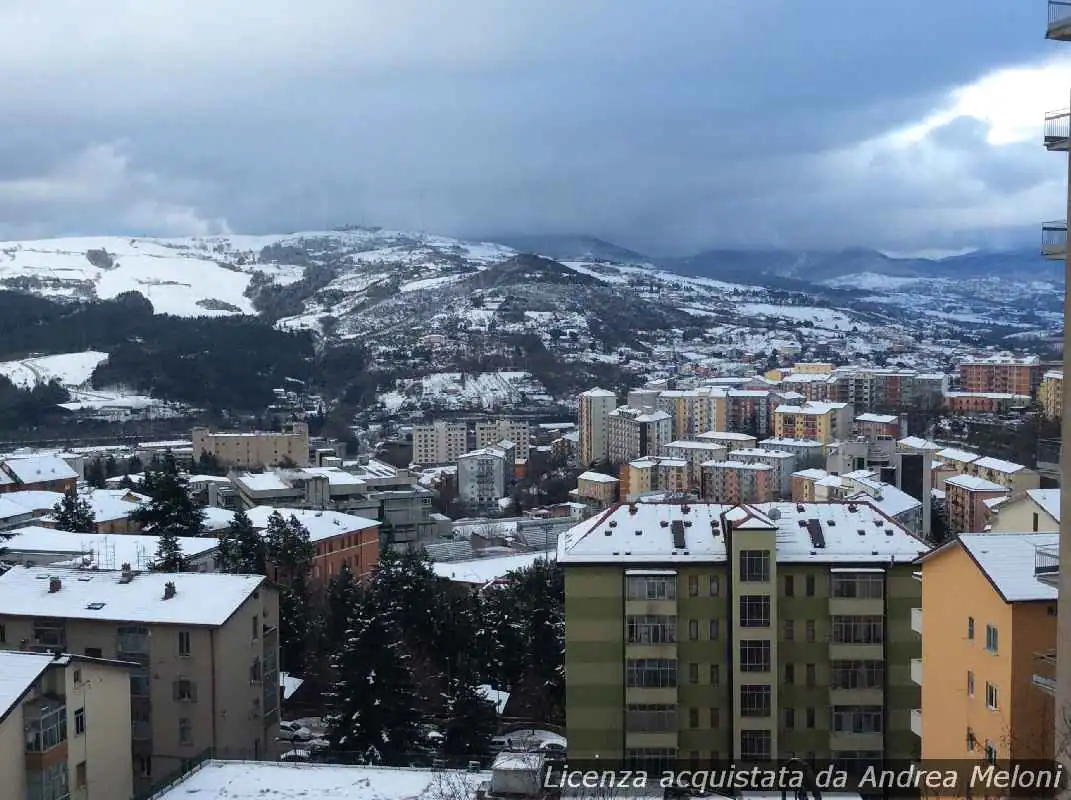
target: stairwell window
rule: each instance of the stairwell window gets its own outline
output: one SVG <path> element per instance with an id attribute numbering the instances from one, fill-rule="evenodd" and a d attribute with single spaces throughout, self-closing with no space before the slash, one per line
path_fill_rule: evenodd
<path id="1" fill-rule="evenodd" d="M 740 582 L 770 582 L 770 552 L 766 550 L 742 550 L 739 555 L 740 575 Z"/>
<path id="2" fill-rule="evenodd" d="M 191 653 L 190 631 L 178 631 L 178 653 L 180 657 L 189 657 Z"/>
<path id="3" fill-rule="evenodd" d="M 969 641 L 974 639 L 974 617 L 968 617 L 967 632 L 967 637 Z"/>
<path id="4" fill-rule="evenodd" d="M 990 682 L 986 682 L 986 706 L 991 710 L 997 710 L 999 706 L 998 703 L 998 690 L 996 686 Z"/>
<path id="5" fill-rule="evenodd" d="M 986 625 L 986 650 L 992 653 L 998 653 L 998 632 L 997 628 L 991 625 Z"/>
<path id="6" fill-rule="evenodd" d="M 969 670 L 967 673 L 967 692 L 969 697 L 973 697 L 975 688 L 974 679 L 974 672 Z"/>

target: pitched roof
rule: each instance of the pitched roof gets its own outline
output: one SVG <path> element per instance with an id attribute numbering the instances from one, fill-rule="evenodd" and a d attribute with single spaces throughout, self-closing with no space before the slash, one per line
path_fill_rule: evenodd
<path id="1" fill-rule="evenodd" d="M 308 530 L 310 541 L 316 542 L 338 535 L 355 532 L 379 525 L 380 521 L 361 516 L 328 510 L 278 508 L 260 505 L 247 510 L 247 514 L 256 529 L 266 529 L 270 515 L 277 512 L 287 521 L 292 515 Z"/>
<path id="2" fill-rule="evenodd" d="M 1061 499 L 1061 489 L 1037 489 L 1027 490 L 1027 495 L 1051 517 L 1058 523 L 1061 521 L 1061 511 L 1060 507 Z"/>
<path id="3" fill-rule="evenodd" d="M 986 533 L 982 534 L 962 534 L 957 538 L 960 544 L 1006 602 L 1020 602 L 1057 600 L 1059 590 L 1038 580 L 1035 576 L 1035 561 L 1036 549 L 1041 546 L 1053 547 L 1059 545 L 1059 533 Z"/>
<path id="4" fill-rule="evenodd" d="M 4 468 L 16 478 L 21 484 L 32 484 L 46 481 L 67 480 L 77 480 L 78 475 L 62 458 L 52 455 L 27 457 L 10 458 L 3 461 Z"/>
<path id="5" fill-rule="evenodd" d="M 4 719 L 37 682 L 53 661 L 53 656 L 40 654 L 11 651 L 1 651 L 0 656 L 0 720 Z"/>

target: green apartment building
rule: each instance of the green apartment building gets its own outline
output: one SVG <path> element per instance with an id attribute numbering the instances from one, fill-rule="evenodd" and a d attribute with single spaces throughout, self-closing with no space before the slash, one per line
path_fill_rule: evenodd
<path id="1" fill-rule="evenodd" d="M 700 766 L 710 760 L 760 761 L 790 758 L 852 762 L 918 758 L 918 740 L 910 730 L 910 711 L 919 705 L 920 689 L 911 679 L 910 662 L 921 655 L 919 638 L 910 627 L 910 608 L 920 605 L 921 587 L 911 565 L 928 546 L 870 505 L 769 503 L 756 506 L 638 503 L 616 507 L 571 529 L 559 539 L 557 558 L 566 571 L 566 719 L 570 759 L 620 759 L 653 767 L 675 759 Z"/>

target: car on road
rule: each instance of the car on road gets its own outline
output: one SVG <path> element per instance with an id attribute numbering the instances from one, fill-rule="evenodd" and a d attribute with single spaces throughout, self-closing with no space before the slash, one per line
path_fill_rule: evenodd
<path id="1" fill-rule="evenodd" d="M 279 740 L 290 741 L 307 742 L 313 738 L 312 732 L 307 728 L 295 722 L 283 721 L 279 723 Z"/>

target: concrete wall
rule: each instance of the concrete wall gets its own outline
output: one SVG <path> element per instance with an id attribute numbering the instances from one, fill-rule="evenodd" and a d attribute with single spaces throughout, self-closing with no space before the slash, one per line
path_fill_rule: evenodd
<path id="1" fill-rule="evenodd" d="M 133 791 L 133 768 L 131 754 L 130 678 L 128 668 L 75 660 L 63 670 L 68 713 L 68 760 L 70 775 L 71 800 L 94 800 L 98 798 L 116 798 L 121 800 L 130 797 Z M 75 716 L 77 709 L 85 709 L 85 731 L 81 734 L 76 733 Z M 78 789 L 78 764 L 85 761 L 86 785 Z"/>

